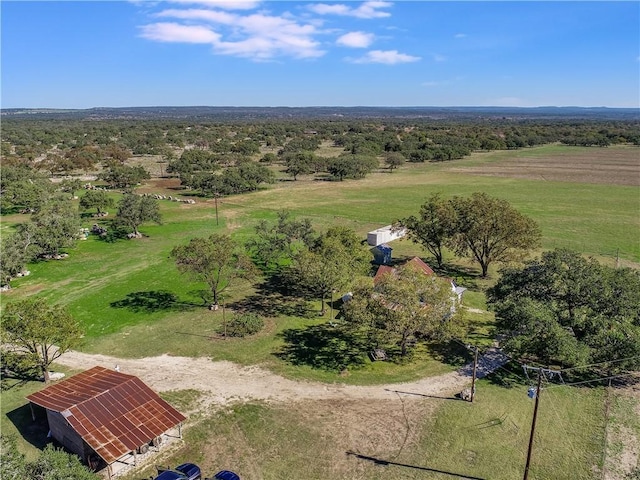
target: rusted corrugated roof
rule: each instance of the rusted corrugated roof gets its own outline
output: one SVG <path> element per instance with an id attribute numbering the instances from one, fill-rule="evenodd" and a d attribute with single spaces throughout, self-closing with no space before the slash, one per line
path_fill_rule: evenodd
<path id="1" fill-rule="evenodd" d="M 113 462 L 125 454 L 147 443 L 187 418 L 169 405 L 137 377 L 97 366 L 28 396 L 29 401 L 50 410 L 61 413 L 73 428 L 91 448 L 109 464 Z"/>
<path id="2" fill-rule="evenodd" d="M 435 273 L 428 264 L 427 264 L 418 257 L 413 257 L 412 259 L 405 263 L 405 265 L 412 265 L 422 272 L 427 275 L 434 275 Z M 375 285 L 381 280 L 384 275 L 390 274 L 394 274 L 396 272 L 396 268 L 385 265 L 381 265 L 378 269 L 375 275 L 373 280 Z"/>

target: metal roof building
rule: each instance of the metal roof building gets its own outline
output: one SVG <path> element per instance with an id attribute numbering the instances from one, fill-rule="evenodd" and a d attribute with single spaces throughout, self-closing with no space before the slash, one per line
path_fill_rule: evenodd
<path id="1" fill-rule="evenodd" d="M 162 434 L 182 423 L 187 418 L 161 398 L 137 377 L 97 366 L 28 396 L 30 402 L 46 409 L 51 435 L 67 449 L 79 455 L 83 461 L 96 470 L 106 466 L 110 477 L 112 472 L 111 465 L 125 455 L 146 452 L 150 444 L 158 445 Z"/>

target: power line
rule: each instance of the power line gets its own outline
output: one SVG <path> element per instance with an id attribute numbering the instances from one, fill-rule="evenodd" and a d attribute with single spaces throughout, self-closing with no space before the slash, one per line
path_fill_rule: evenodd
<path id="1" fill-rule="evenodd" d="M 561 384 L 555 384 L 545 388 L 553 388 L 566 386 L 570 386 L 595 382 L 605 380 L 634 375 L 638 374 L 638 372 L 627 372 L 629 373 L 620 374 L 589 380 Z"/>
<path id="2" fill-rule="evenodd" d="M 606 361 L 590 364 L 572 367 L 561 369 L 562 373 L 563 372 L 595 366 L 606 364 L 623 362 L 623 361 L 636 359 L 640 359 L 640 355 L 635 355 L 637 356 L 628 357 L 620 359 Z"/>

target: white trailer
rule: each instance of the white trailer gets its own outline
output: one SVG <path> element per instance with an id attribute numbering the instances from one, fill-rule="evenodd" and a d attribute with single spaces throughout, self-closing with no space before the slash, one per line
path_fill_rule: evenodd
<path id="1" fill-rule="evenodd" d="M 367 241 L 368 245 L 373 246 L 377 246 L 381 244 L 389 242 L 405 236 L 407 231 L 404 229 L 394 231 L 392 225 L 387 225 L 389 226 L 382 227 L 373 231 L 368 232 L 367 237 Z"/>

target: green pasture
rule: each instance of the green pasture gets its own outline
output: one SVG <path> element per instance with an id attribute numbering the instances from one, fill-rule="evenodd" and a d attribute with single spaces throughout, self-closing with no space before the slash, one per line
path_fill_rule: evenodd
<path id="1" fill-rule="evenodd" d="M 42 295 L 54 303 L 66 304 L 86 331 L 81 350 L 120 357 L 144 357 L 164 354 L 205 357 L 248 365 L 259 364 L 289 378 L 362 385 L 400 382 L 449 372 L 468 359 L 463 352 L 439 349 L 436 345 L 420 346 L 407 363 L 374 362 L 365 357 L 348 368 L 340 367 L 358 356 L 328 323 L 329 315 L 318 317 L 319 302 L 287 298 L 268 290 L 263 284 L 237 283 L 224 294 L 225 308 L 214 312 L 204 307 L 199 291 L 205 287 L 180 274 L 169 255 L 174 246 L 188 242 L 192 237 L 227 231 L 242 243 L 251 236 L 259 219 L 275 220 L 278 210 L 287 209 L 296 217 L 308 217 L 319 230 L 336 224 L 350 226 L 366 238 L 366 232 L 416 212 L 430 194 L 467 195 L 478 190 L 504 199 L 539 223 L 543 234 L 543 248 L 568 247 L 610 264 L 640 265 L 640 195 L 637 187 L 588 184 L 480 176 L 452 170 L 456 166 L 494 164 L 523 152 L 478 153 L 462 161 L 439 164 L 408 164 L 391 173 L 383 169 L 362 180 L 327 181 L 304 177 L 295 182 L 287 179 L 257 192 L 220 199 L 218 226 L 213 200 L 196 197 L 195 206 L 160 200 L 163 225 L 142 225 L 143 239 L 106 242 L 92 236 L 68 251 L 68 259 L 29 264 L 30 275 L 12 282 L 13 289 L 1 296 L 2 303 L 31 295 Z M 412 478 L 437 479 L 466 474 L 467 478 L 506 479 L 522 477 L 533 401 L 526 396 L 526 384 L 508 388 L 483 379 L 474 404 L 433 398 L 422 399 L 429 413 L 420 423 L 419 442 L 405 445 L 400 441 L 370 453 L 353 444 L 336 451 L 336 433 L 322 431 L 322 421 L 310 422 L 303 413 L 290 408 L 257 404 L 239 406 L 194 420 L 186 434 L 184 447 L 162 462 L 199 461 L 210 474 L 217 468 L 236 469 L 248 478 L 344 478 L 357 479 Z M 603 391 L 562 387 L 544 391 L 530 479 L 599 479 L 604 438 Z M 493 338 L 493 315 L 486 310 L 484 289 L 498 277 L 497 265 L 492 266 L 489 280 L 478 279 L 479 269 L 471 262 L 447 255 L 447 274 L 469 289 L 464 300 L 470 327 L 469 342 L 487 347 Z M 24 397 L 42 385 L 31 382 L 2 391 L 2 431 L 21 430 L 23 447 L 38 447 L 35 432 L 29 433 Z M 226 319 L 238 309 L 251 308 L 267 317 L 264 331 L 244 339 L 225 339 L 219 335 Z M 403 240 L 392 243 L 395 257 L 428 256 L 411 242 Z M 571 147 L 552 146 L 526 149 L 526 155 L 562 156 Z M 167 395 L 187 410 L 197 394 L 174 392 Z M 28 216 L 14 215 L 0 219 L 2 235 Z M 634 407 L 617 405 L 614 414 L 623 420 Z M 352 449 L 365 458 L 346 455 Z M 86 228 L 97 221 L 85 217 Z M 156 192 L 175 195 L 176 191 Z"/>
<path id="2" fill-rule="evenodd" d="M 504 199 L 540 223 L 543 235 L 543 248 L 568 247 L 615 265 L 616 255 L 622 264 L 639 264 L 640 257 L 640 197 L 637 188 L 612 185 L 580 184 L 472 175 L 450 170 L 456 166 L 495 163 L 524 154 L 516 151 L 477 154 L 463 161 L 434 164 L 408 164 L 392 173 L 382 169 L 362 180 L 330 181 L 317 180 L 310 176 L 296 181 L 286 180 L 254 193 L 224 198 L 219 201 L 219 222 L 217 226 L 213 200 L 196 197 L 196 205 L 160 200 L 163 225 L 145 224 L 140 229 L 146 235 L 143 239 L 105 242 L 92 235 L 69 251 L 69 257 L 60 261 L 41 262 L 29 265 L 32 275 L 13 281 L 13 290 L 1 296 L 3 302 L 34 294 L 45 296 L 53 302 L 66 304 L 85 329 L 84 349 L 108 354 L 137 357 L 165 352 L 184 355 L 211 355 L 247 364 L 262 363 L 280 365 L 279 370 L 301 372 L 305 368 L 285 366 L 274 355 L 283 344 L 281 332 L 327 321 L 314 316 L 319 305 L 273 296 L 266 297 L 259 285 L 236 284 L 224 294 L 230 308 L 251 305 L 269 318 L 273 333 L 242 341 L 230 348 L 220 348 L 217 340 L 210 340 L 221 323 L 221 313 L 206 311 L 199 293 L 204 287 L 178 272 L 169 254 L 174 246 L 187 243 L 192 237 L 227 231 L 242 243 L 253 234 L 253 228 L 260 219 L 274 220 L 279 209 L 290 210 L 294 216 L 310 218 L 318 230 L 337 224 L 352 227 L 366 238 L 366 232 L 416 212 L 430 194 L 466 195 L 479 190 Z M 497 277 L 498 264 L 492 267 L 489 281 L 479 279 L 477 266 L 469 260 L 457 260 L 449 253 L 447 274 L 469 289 L 466 298 L 474 341 L 485 345 L 491 338 L 491 314 L 479 312 L 485 310 L 483 290 Z M 420 248 L 405 239 L 393 243 L 395 257 L 426 255 Z M 571 147 L 548 146 L 525 150 L 527 155 L 559 155 Z M 2 232 L 9 231 L 14 223 L 27 220 L 26 216 L 15 215 L 2 219 Z M 346 382 L 367 382 L 356 372 L 351 372 Z M 85 226 L 89 226 L 97 220 L 84 218 Z M 156 192 L 177 195 L 176 191 Z"/>

